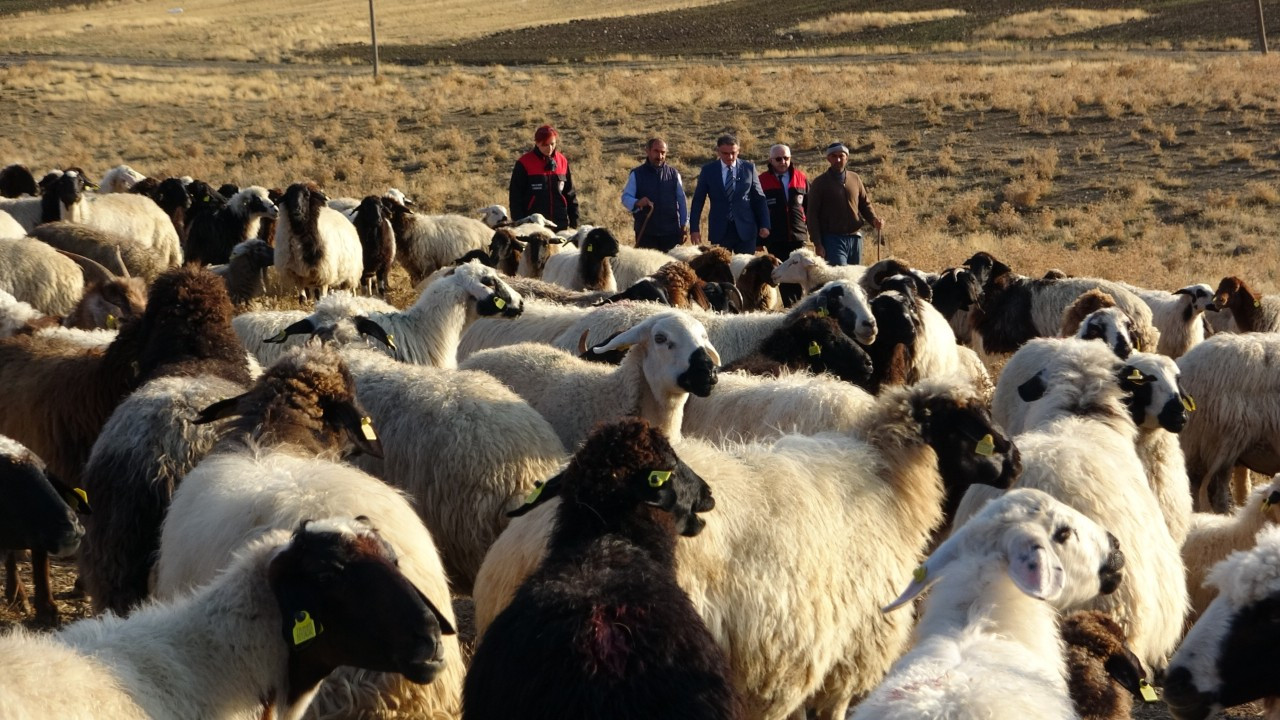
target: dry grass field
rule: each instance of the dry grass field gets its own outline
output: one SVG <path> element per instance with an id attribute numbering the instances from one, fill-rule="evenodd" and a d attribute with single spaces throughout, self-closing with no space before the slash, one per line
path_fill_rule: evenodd
<path id="1" fill-rule="evenodd" d="M 813 174 L 825 167 L 820 148 L 843 139 L 883 216 L 888 250 L 922 268 L 939 269 L 986 249 L 1030 276 L 1054 267 L 1076 275 L 1099 275 L 1167 289 L 1238 273 L 1267 293 L 1280 290 L 1280 84 L 1280 58 L 1248 52 L 1254 40 L 1251 10 L 1195 0 L 1138 1 L 1119 6 L 1085 0 L 1050 7 L 1010 2 L 796 0 L 784 14 L 765 0 L 659 2 L 633 17 L 634 4 L 608 0 L 542 4 L 456 0 L 427 4 L 396 0 L 378 3 L 385 64 L 376 83 L 364 62 L 368 7 L 360 2 L 256 3 L 240 0 L 58 3 L 0 0 L 0 90 L 6 112 L 0 163 L 24 162 L 36 170 L 75 165 L 96 176 L 121 161 L 153 176 L 190 175 L 211 181 L 280 186 L 305 178 L 319 181 L 334 197 L 402 188 L 429 212 L 467 212 L 505 199 L 510 168 L 543 121 L 557 125 L 579 189 L 583 221 L 631 234 L 618 195 L 648 136 L 662 134 L 687 182 L 712 155 L 713 138 L 727 129 L 740 136 L 745 157 L 761 163 L 773 141 L 791 143 L 797 164 Z M 1280 0 L 1265 3 L 1274 25 L 1280 22 Z M 1165 717 L 1159 709 L 1143 709 L 1137 717 Z M 71 590 L 64 568 L 58 589 Z"/>

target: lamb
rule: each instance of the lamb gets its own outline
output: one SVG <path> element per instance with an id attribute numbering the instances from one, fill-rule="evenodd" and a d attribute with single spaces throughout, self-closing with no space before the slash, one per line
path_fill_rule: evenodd
<path id="1" fill-rule="evenodd" d="M 273 338 L 267 334 L 272 314 L 241 315 L 232 323 L 248 347 L 255 332 L 264 344 L 254 344 L 255 355 L 264 363 L 271 362 L 280 355 L 266 349 L 294 334 L 307 334 L 344 322 L 335 339 L 344 344 L 358 341 L 360 335 L 372 334 L 380 340 L 390 355 L 403 362 L 446 368 L 457 368 L 458 342 L 465 328 L 478 317 L 500 316 L 506 318 L 518 317 L 523 311 L 524 300 L 503 281 L 493 269 L 473 261 L 467 264 L 441 270 L 436 273 L 412 306 L 402 312 L 394 309 L 358 311 L 349 297 L 326 298 L 316 305 L 316 312 L 282 329 Z"/>
<path id="2" fill-rule="evenodd" d="M 141 245 L 126 237 L 83 224 L 58 221 L 40 225 L 30 232 L 31 236 L 55 248 L 89 258 L 109 269 L 116 275 L 140 277 L 149 283 L 169 267 L 152 248 Z"/>
<path id="3" fill-rule="evenodd" d="M 767 253 L 756 257 L 746 264 L 741 275 L 736 279 L 736 286 L 744 299 L 743 312 L 773 312 L 782 310 L 783 306 L 781 296 L 778 289 L 778 282 L 773 279 L 772 273 L 780 264 L 779 259 Z"/>
<path id="4" fill-rule="evenodd" d="M 1175 359 L 1206 338 L 1202 313 L 1206 311 L 1216 312 L 1220 309 L 1213 302 L 1214 294 L 1212 288 L 1205 284 L 1194 284 L 1176 290 L 1172 293 L 1162 291 L 1131 288 L 1151 309 L 1154 324 L 1160 332 L 1160 343 L 1155 351 Z"/>
<path id="5" fill-rule="evenodd" d="M 473 355 L 460 365 L 464 369 L 485 371 L 516 392 L 551 423 L 564 446 L 573 449 L 583 442 L 591 428 L 600 422 L 632 416 L 644 418 L 670 438 L 679 438 L 684 406 L 690 392 L 705 398 L 715 385 L 720 357 L 707 338 L 706 330 L 696 320 L 677 310 L 652 316 L 596 350 L 601 353 L 629 345 L 626 357 L 618 368 L 586 362 L 555 348 L 530 343 L 488 350 Z"/>
<path id="6" fill-rule="evenodd" d="M 1231 323 L 1227 326 L 1230 331 L 1243 333 L 1280 331 L 1280 296 L 1264 296 L 1252 290 L 1241 278 L 1233 276 L 1223 278 L 1213 296 L 1213 305 L 1222 310 L 1230 311 Z"/>
<path id="7" fill-rule="evenodd" d="M 824 720 L 842 718 L 851 699 L 874 688 L 907 641 L 911 623 L 882 617 L 879 609 L 894 599 L 893 584 L 916 567 L 933 532 L 972 482 L 1009 485 L 1017 471 L 1016 451 L 991 420 L 976 392 L 953 379 L 893 389 L 877 400 L 858 433 L 828 433 L 810 437 L 790 435 L 767 443 L 718 447 L 686 438 L 675 446 L 681 458 L 716 489 L 717 509 L 702 534 L 677 546 L 677 578 L 721 646 L 729 653 L 733 684 L 743 696 L 746 717 L 779 720 L 808 705 Z M 541 558 L 554 519 L 554 500 L 515 520 L 492 548 L 475 586 L 477 629 L 484 630 Z"/>
<path id="8" fill-rule="evenodd" d="M 363 269 L 360 287 L 370 295 L 377 294 L 385 296 L 388 289 L 388 275 L 395 257 L 395 236 L 389 217 L 389 211 L 379 197 L 371 195 L 365 197 L 353 212 L 352 221 L 356 228 L 362 247 Z"/>
<path id="9" fill-rule="evenodd" d="M 1191 349 L 1177 361 L 1187 393 L 1201 401 L 1180 436 L 1190 483 L 1197 496 L 1196 509 L 1224 512 L 1231 506 L 1229 480 L 1233 467 L 1239 464 L 1270 477 L 1280 471 L 1280 378 L 1273 368 L 1280 366 L 1280 337 L 1273 333 L 1228 334 L 1215 335 Z"/>
<path id="10" fill-rule="evenodd" d="M 113 193 L 105 195 L 85 195 L 86 180 L 81 172 L 71 168 L 45 188 L 43 201 L 53 210 L 53 216 L 45 220 L 61 220 L 85 224 L 125 237 L 144 247 L 150 248 L 164 267 L 174 267 L 182 264 L 183 257 L 178 235 L 170 218 L 150 197 L 126 193 Z"/>
<path id="11" fill-rule="evenodd" d="M 1112 535 L 1082 514 L 1036 490 L 1014 490 L 993 502 L 950 537 L 913 574 L 913 579 L 899 598 L 885 608 L 885 613 L 897 609 L 932 587 L 915 633 L 916 645 L 894 665 L 885 679 L 857 708 L 852 720 L 917 720 L 921 718 L 966 717 L 1015 720 L 1030 717 L 1061 720 L 1078 720 L 1069 692 L 1055 607 L 1069 607 L 1115 591 L 1120 584 L 1124 559 Z"/>
<path id="12" fill-rule="evenodd" d="M 187 262 L 206 264 L 223 264 L 228 262 L 233 248 L 244 240 L 257 237 L 260 225 L 264 219 L 269 221 L 277 219 L 279 211 L 276 204 L 269 198 L 267 188 L 252 186 L 240 190 L 228 198 L 226 205 L 210 213 L 204 213 L 194 217 L 188 226 L 184 249 Z M 295 225 L 294 234 L 301 234 L 303 230 Z"/>
<path id="13" fill-rule="evenodd" d="M 0 169 L 0 198 L 18 198 L 24 195 L 34 196 L 40 193 L 34 177 L 31 172 L 24 164 L 11 164 Z"/>
<path id="14" fill-rule="evenodd" d="M 298 289 L 303 296 L 313 288 L 322 296 L 332 289 L 354 289 L 358 287 L 362 270 L 362 250 L 356 229 L 342 214 L 325 206 L 327 198 L 315 183 L 295 183 L 288 188 L 282 202 L 285 213 L 284 222 L 277 222 L 274 240 L 275 268 L 287 287 Z"/>
<path id="15" fill-rule="evenodd" d="M 1212 567 L 1232 552 L 1246 550 L 1253 546 L 1258 532 L 1269 525 L 1280 524 L 1280 476 L 1276 476 L 1269 485 L 1255 488 L 1246 502 L 1235 510 L 1234 515 L 1222 515 L 1215 513 L 1196 513 L 1191 516 L 1189 533 L 1182 547 L 1182 555 L 1187 571 L 1187 584 L 1191 602 L 1191 614 L 1187 621 L 1193 622 L 1204 613 L 1217 594 L 1217 588 L 1205 585 L 1205 580 Z"/>
<path id="16" fill-rule="evenodd" d="M 483 222 L 461 215 L 420 215 L 414 213 L 402 204 L 393 203 L 390 219 L 395 233 L 397 256 L 401 264 L 408 272 L 412 283 L 416 285 L 440 268 L 447 266 L 470 251 L 487 249 L 494 235 L 494 230 Z"/>
<path id="17" fill-rule="evenodd" d="M 620 246 L 617 240 L 606 228 L 595 228 L 586 235 L 580 248 L 567 247 L 548 259 L 543 274 L 543 279 L 576 290 L 600 290 L 617 291 L 618 285 L 609 258 L 617 256 Z"/>
<path id="18" fill-rule="evenodd" d="M 508 718 L 675 718 L 737 720 L 744 714 L 730 682 L 727 658 L 696 611 L 694 603 L 677 584 L 676 536 L 695 537 L 707 523 L 697 515 L 712 510 L 716 503 L 708 484 L 680 459 L 662 434 L 642 420 L 633 419 L 603 426 L 592 433 L 564 471 L 546 483 L 526 510 L 557 496 L 562 498 L 548 543 L 548 555 L 486 632 L 467 673 L 463 717 L 467 720 L 504 720 Z"/>
<path id="19" fill-rule="evenodd" d="M 818 374 L 829 373 L 845 381 L 865 388 L 869 382 L 873 371 L 872 360 L 865 350 L 843 332 L 838 323 L 831 317 L 820 317 L 815 313 L 806 313 L 773 333 L 761 344 L 760 351 L 722 367 L 725 372 L 742 371 L 752 375 L 778 376 L 788 370 Z"/>
<path id="20" fill-rule="evenodd" d="M 110 346 L 90 348 L 47 340 L 42 335 L 20 336 L 0 341 L 0 386 L 6 387 L 7 401 L 0 406 L 0 432 L 22 443 L 46 461 L 51 471 L 66 482 L 76 484 L 95 438 L 119 402 L 145 382 L 161 374 L 195 374 L 205 362 L 245 362 L 244 352 L 229 329 L 230 307 L 221 280 L 209 273 L 192 269 L 174 269 L 160 276 L 151 288 L 151 300 L 143 317 L 125 325 Z M 247 362 L 242 381 L 248 383 Z"/>
<path id="21" fill-rule="evenodd" d="M 6 711 L 19 717 L 55 716 L 60 718 L 217 717 L 250 720 L 267 715 L 294 720 L 302 717 L 325 676 L 341 665 L 402 674 L 416 683 L 430 682 L 442 668 L 441 635 L 453 629 L 395 566 L 396 552 L 365 521 L 337 518 L 302 523 L 295 532 L 274 530 L 242 550 L 227 571 L 191 594 L 144 607 L 125 620 L 112 616 L 77 623 L 55 635 L 35 635 L 20 630 L 0 638 L 0 674 L 6 678 Z M 76 692 L 67 692 L 49 683 L 50 676 L 74 682 Z"/>
<path id="22" fill-rule="evenodd" d="M 1010 268 L 985 253 L 979 253 L 964 263 L 972 267 L 990 267 L 983 285 L 983 295 L 978 307 L 972 311 L 970 319 L 976 350 L 983 356 L 1012 353 L 1031 338 L 1056 336 L 1060 329 L 1064 310 L 1084 292 L 1096 288 L 1112 296 L 1117 304 L 1134 322 L 1138 348 L 1158 348 L 1159 331 L 1153 326 L 1150 308 L 1137 296 L 1117 283 L 1095 278 L 1067 278 L 1048 280 L 1035 280 L 1013 273 Z"/>
<path id="23" fill-rule="evenodd" d="M 76 551 L 84 531 L 73 509 L 88 511 L 87 501 L 47 473 L 43 461 L 18 442 L 0 434 L 0 491 L 5 499 L 0 505 L 0 550 L 8 551 L 4 600 L 8 607 L 21 607 L 25 601 L 25 591 L 18 573 L 14 550 L 30 549 L 37 621 L 43 624 L 58 624 L 58 610 L 51 592 L 48 559 L 49 555 L 66 555 Z"/>
<path id="24" fill-rule="evenodd" d="M 98 190 L 98 194 L 123 193 L 127 192 L 140 181 L 144 180 L 146 176 L 125 164 L 121 164 L 112 168 L 104 173 Z"/>
<path id="25" fill-rule="evenodd" d="M 653 274 L 672 260 L 670 256 L 663 252 L 657 250 L 618 245 L 617 256 L 611 257 L 610 262 L 617 287 L 625 288 L 629 287 L 642 278 Z"/>
<path id="26" fill-rule="evenodd" d="M 827 264 L 826 260 L 807 248 L 796 249 L 772 273 L 773 279 L 779 283 L 790 283 L 799 284 L 808 293 L 833 281 L 842 280 L 858 284 L 867 268 L 860 265 L 834 266 Z"/>
<path id="27" fill-rule="evenodd" d="M 550 424 L 533 408 L 484 373 L 406 365 L 369 349 L 345 348 L 342 354 L 357 382 L 357 395 L 371 417 L 383 442 L 384 459 L 360 458 L 360 467 L 409 494 L 437 544 L 454 591 L 468 594 L 486 551 L 507 524 L 506 512 L 520 505 L 535 483 L 554 475 L 566 458 L 566 451 Z"/>
<path id="28" fill-rule="evenodd" d="M 354 381 L 335 351 L 327 348 L 304 348 L 287 355 L 243 394 L 213 404 L 200 412 L 197 421 L 232 418 L 218 433 L 221 438 L 213 451 L 180 480 L 164 518 L 163 530 L 154 527 L 159 548 L 154 575 L 155 596 L 164 599 L 210 581 L 227 563 L 238 548 L 271 530 L 292 527 L 305 518 L 359 512 L 398 552 L 398 567 L 441 613 L 443 620 L 454 625 L 444 571 L 430 536 L 406 498 L 380 481 L 335 460 L 353 451 L 380 452 L 374 430 L 354 396 Z M 313 713 L 321 717 L 401 712 L 457 714 L 463 668 L 456 637 L 443 640 L 444 668 L 430 687 L 416 687 L 395 676 L 371 676 L 359 671 L 340 670 L 322 686 Z"/>
<path id="29" fill-rule="evenodd" d="M 828 375 L 815 376 L 788 372 L 772 378 L 762 378 L 738 372 L 720 372 L 714 392 L 706 398 L 692 397 L 686 403 L 682 426 L 683 435 L 713 442 L 747 442 L 768 440 L 788 434 L 811 435 L 826 432 L 853 432 L 860 428 L 876 399 L 863 389 Z"/>
<path id="30" fill-rule="evenodd" d="M 226 265 L 210 266 L 210 271 L 223 278 L 226 284 L 228 293 L 233 304 L 241 305 L 266 293 L 266 284 L 264 276 L 268 268 L 274 266 L 274 249 L 265 241 L 259 238 L 251 238 L 238 244 L 232 249 L 229 261 Z"/>
<path id="31" fill-rule="evenodd" d="M 1059 630 L 1066 648 L 1067 683 L 1072 702 L 1081 720 L 1130 720 L 1134 696 L 1139 696 L 1144 691 L 1154 694 L 1145 680 L 1141 662 L 1126 644 L 1123 629 L 1105 614 L 1097 611 L 1078 611 L 1062 619 Z"/>
<path id="32" fill-rule="evenodd" d="M 1124 547 L 1140 547 L 1144 550 L 1129 557 L 1129 581 L 1114 595 L 1091 603 L 1089 607 L 1107 612 L 1123 627 L 1133 649 L 1149 669 L 1159 672 L 1176 646 L 1187 609 L 1184 566 L 1169 524 L 1148 521 L 1165 512 L 1149 486 L 1146 471 L 1136 449 L 1138 432 L 1130 409 L 1123 404 L 1126 390 L 1117 379 L 1133 374 L 1126 364 L 1098 343 L 1066 339 L 1038 378 L 1026 422 L 1027 430 L 1014 438 L 1022 453 L 1023 473 L 1016 486 L 1043 490 L 1111 529 Z M 1146 383 L 1144 371 L 1133 382 Z M 958 515 L 965 518 L 966 507 Z"/>
<path id="33" fill-rule="evenodd" d="M 1233 553 L 1213 568 L 1206 581 L 1220 589 L 1219 595 L 1188 633 L 1172 662 L 1165 679 L 1164 698 L 1176 720 L 1205 720 L 1223 708 L 1266 697 L 1270 706 L 1276 694 L 1274 649 L 1277 639 L 1272 610 L 1280 596 L 1280 528 L 1272 526 L 1260 531 L 1254 548 Z"/>

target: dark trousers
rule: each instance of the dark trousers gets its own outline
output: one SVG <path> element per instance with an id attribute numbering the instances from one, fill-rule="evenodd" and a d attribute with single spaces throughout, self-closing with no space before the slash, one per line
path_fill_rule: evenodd
<path id="1" fill-rule="evenodd" d="M 643 237 L 639 238 L 636 243 L 636 247 L 641 248 L 655 249 L 663 252 L 667 252 L 683 242 L 683 233 L 679 233 L 664 235 L 652 233 L 646 233 Z"/>
<path id="2" fill-rule="evenodd" d="M 756 246 L 755 238 L 742 238 L 735 224 L 731 220 L 726 226 L 725 232 L 721 239 L 715 243 L 727 249 L 733 253 L 755 254 Z"/>

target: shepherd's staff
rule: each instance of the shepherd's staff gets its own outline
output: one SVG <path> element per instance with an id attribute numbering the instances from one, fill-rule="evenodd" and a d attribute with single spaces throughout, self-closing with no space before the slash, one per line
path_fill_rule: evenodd
<path id="1" fill-rule="evenodd" d="M 646 229 L 647 225 L 653 214 L 654 205 L 650 204 L 645 208 L 641 208 L 649 210 L 648 211 L 636 236 L 636 247 L 640 247 L 640 243 Z"/>

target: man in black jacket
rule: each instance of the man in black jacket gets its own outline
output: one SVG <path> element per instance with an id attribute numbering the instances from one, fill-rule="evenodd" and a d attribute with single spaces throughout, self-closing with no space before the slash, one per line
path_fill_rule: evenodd
<path id="1" fill-rule="evenodd" d="M 646 162 L 631 171 L 621 198 L 623 206 L 633 214 L 637 247 L 655 249 L 665 252 L 682 243 L 688 222 L 687 206 L 680 172 L 666 163 L 667 145 L 662 138 L 650 138 L 646 146 Z"/>
<path id="2" fill-rule="evenodd" d="M 512 216 L 517 219 L 539 212 L 556 224 L 555 230 L 577 227 L 579 223 L 578 203 L 567 158 L 556 149 L 558 142 L 558 132 L 551 125 L 543 125 L 535 132 L 535 147 L 517 160 L 512 172 L 509 188 L 509 203 Z"/>
<path id="3" fill-rule="evenodd" d="M 809 244 L 805 213 L 808 191 L 807 177 L 801 169 L 792 165 L 791 150 L 786 144 L 776 144 L 771 147 L 767 171 L 759 176 L 769 210 L 771 231 L 764 243 L 766 250 L 784 262 L 793 251 Z M 793 305 L 803 294 L 803 288 L 796 284 L 786 283 L 779 287 L 785 306 Z"/>

